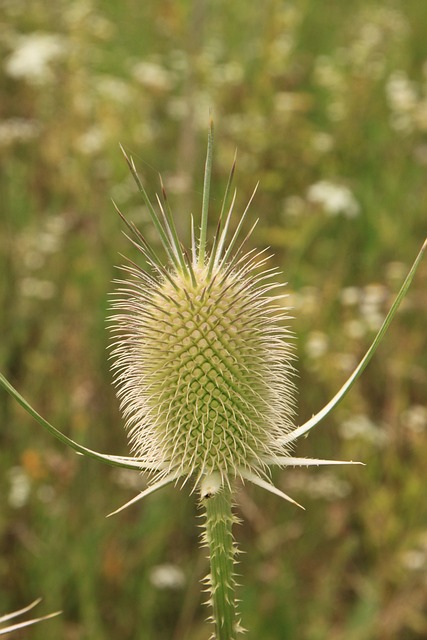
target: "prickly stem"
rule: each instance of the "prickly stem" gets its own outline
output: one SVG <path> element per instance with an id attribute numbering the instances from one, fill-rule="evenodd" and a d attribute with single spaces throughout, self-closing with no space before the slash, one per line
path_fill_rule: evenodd
<path id="1" fill-rule="evenodd" d="M 210 573 L 206 580 L 207 587 L 210 594 L 209 602 L 213 610 L 212 616 L 215 626 L 215 640 L 236 640 L 238 627 L 236 615 L 234 565 L 236 549 L 232 533 L 232 525 L 235 520 L 232 513 L 231 489 L 225 485 L 219 492 L 201 501 L 206 510 L 206 517 L 205 530 L 203 538 L 209 550 Z"/>

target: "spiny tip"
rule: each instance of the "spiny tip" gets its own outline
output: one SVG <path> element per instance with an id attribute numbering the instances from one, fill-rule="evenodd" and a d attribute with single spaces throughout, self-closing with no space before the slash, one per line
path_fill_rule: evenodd
<path id="1" fill-rule="evenodd" d="M 161 174 L 159 172 L 159 178 L 162 194 L 163 198 L 166 203 L 167 200 L 167 196 L 163 181 Z"/>
<path id="2" fill-rule="evenodd" d="M 119 142 L 119 147 L 121 151 L 127 162 L 129 162 L 129 158 L 122 144 L 120 143 Z"/>

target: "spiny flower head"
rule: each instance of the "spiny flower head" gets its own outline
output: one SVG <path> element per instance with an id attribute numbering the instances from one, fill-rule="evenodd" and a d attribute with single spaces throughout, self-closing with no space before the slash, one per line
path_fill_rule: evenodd
<path id="1" fill-rule="evenodd" d="M 218 472 L 223 477 L 238 475 L 240 470 L 248 469 L 258 472 L 270 455 L 285 453 L 279 441 L 290 427 L 293 388 L 289 378 L 289 349 L 286 329 L 281 326 L 283 311 L 271 301 L 267 294 L 271 286 L 264 282 L 269 273 L 258 275 L 254 269 L 257 262 L 248 261 L 241 268 L 227 269 L 225 265 L 209 276 L 208 266 L 194 267 L 194 283 L 181 272 L 173 271 L 153 282 L 131 268 L 135 280 L 116 306 L 126 311 L 115 319 L 122 333 L 115 350 L 118 389 L 136 455 L 157 467 L 181 476 L 202 476 Z"/>
<path id="2" fill-rule="evenodd" d="M 136 238 L 133 242 L 144 255 L 151 268 L 149 273 L 133 263 L 124 268 L 130 278 L 121 282 L 114 306 L 113 329 L 117 336 L 113 350 L 115 379 L 135 456 L 143 466 L 156 472 L 157 478 L 193 478 L 196 484 L 204 481 L 219 486 L 231 477 L 262 476 L 273 457 L 287 455 L 289 446 L 283 438 L 292 428 L 294 386 L 290 380 L 292 371 L 288 329 L 284 325 L 288 311 L 283 305 L 283 295 L 272 295 L 278 285 L 273 280 L 278 271 L 264 267 L 267 260 L 264 252 L 243 251 L 244 241 L 236 247 L 246 210 L 229 241 L 227 235 L 235 197 L 226 216 L 225 205 L 234 169 L 233 165 L 218 226 L 209 255 L 206 250 L 207 214 L 212 142 L 210 134 L 200 234 L 197 242 L 192 224 L 192 249 L 189 255 L 180 245 L 166 198 L 158 216 L 147 202 L 170 262 L 164 267 L 153 250 L 132 224 L 128 224 Z M 132 172 L 136 175 L 133 163 L 129 161 Z"/>

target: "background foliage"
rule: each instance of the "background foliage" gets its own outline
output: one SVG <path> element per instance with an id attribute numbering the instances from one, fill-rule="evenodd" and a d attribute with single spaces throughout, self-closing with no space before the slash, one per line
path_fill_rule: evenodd
<path id="1" fill-rule="evenodd" d="M 211 108 L 217 126 L 212 208 L 218 208 L 234 152 L 238 147 L 237 210 L 242 211 L 257 180 L 261 181 L 251 215 L 260 219 L 253 241 L 257 246 L 270 245 L 288 283 L 298 359 L 299 423 L 320 408 L 337 390 L 369 344 L 426 233 L 427 167 L 427 5 L 420 0 L 290 1 L 268 0 L 264 3 L 149 0 L 2 0 L 0 7 L 0 196 L 0 368 L 45 417 L 80 443 L 107 453 L 128 453 L 108 366 L 105 321 L 119 251 L 135 258 L 111 204 L 111 196 L 147 236 L 152 229 L 117 146 L 119 142 L 134 156 L 151 194 L 155 191 L 161 171 L 182 233 L 188 238 L 189 212 L 199 213 L 208 115 Z M 245 523 L 235 531 L 241 547 L 241 611 L 248 638 L 322 640 L 422 639 L 427 636 L 426 369 L 427 267 L 424 263 L 384 344 L 360 382 L 331 418 L 298 446 L 297 455 L 364 460 L 366 467 L 282 471 L 274 480 L 308 509 L 304 513 L 252 487 L 239 488 L 236 511 Z M 199 551 L 196 498 L 171 487 L 108 521 L 104 516 L 129 498 L 146 482 L 136 474 L 116 471 L 77 456 L 52 440 L 14 403 L 2 393 L 0 432 L 0 607 L 5 613 L 43 595 L 45 612 L 63 608 L 63 616 L 24 633 L 26 638 L 199 640 L 209 636 L 198 582 L 208 570 L 204 551 Z"/>

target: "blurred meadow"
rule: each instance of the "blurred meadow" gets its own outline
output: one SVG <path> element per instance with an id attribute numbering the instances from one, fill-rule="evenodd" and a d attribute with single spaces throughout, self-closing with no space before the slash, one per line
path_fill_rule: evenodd
<path id="1" fill-rule="evenodd" d="M 122 254 L 141 260 L 124 235 L 110 198 L 149 238 L 154 231 L 117 145 L 132 154 L 150 195 L 159 190 L 158 171 L 162 174 L 181 234 L 188 242 L 189 214 L 199 215 L 209 111 L 215 119 L 216 133 L 211 210 L 216 217 L 236 147 L 237 212 L 242 212 L 258 179 L 260 183 L 247 224 L 260 219 L 250 243 L 270 247 L 288 285 L 298 371 L 298 423 L 305 421 L 331 398 L 366 351 L 427 233 L 427 4 L 422 0 L 326 0 L 267 0 L 263 3 L 184 0 L 0 0 L 0 369 L 45 418 L 79 443 L 102 452 L 128 455 L 128 446 L 109 371 L 106 323 L 111 289 Z M 400 311 L 372 363 L 337 411 L 297 446 L 295 455 L 360 460 L 367 466 L 288 470 L 274 474 L 276 484 L 306 507 L 304 512 L 252 486 L 239 487 L 236 510 L 243 523 L 235 532 L 240 548 L 241 613 L 248 640 L 420 640 L 427 637 L 427 260 L 423 262 Z M 169 487 L 109 520 L 104 517 L 145 487 L 146 478 L 79 457 L 57 442 L 2 391 L 0 399 L 0 615 L 43 597 L 40 613 L 63 609 L 63 615 L 13 638 L 81 640 L 205 640 L 211 635 L 199 580 L 207 573 L 206 551 L 199 549 L 197 496 Z"/>

